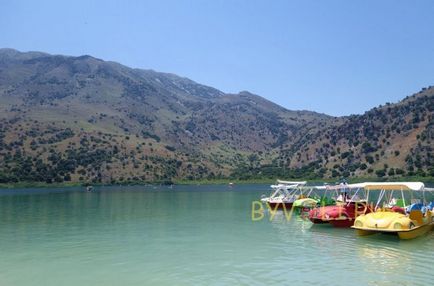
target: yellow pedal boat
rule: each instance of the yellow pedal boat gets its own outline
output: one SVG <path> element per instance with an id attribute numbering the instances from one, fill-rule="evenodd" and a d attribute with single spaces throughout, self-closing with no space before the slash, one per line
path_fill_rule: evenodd
<path id="1" fill-rule="evenodd" d="M 434 213 L 428 210 L 425 215 L 419 210 L 414 210 L 408 215 L 396 212 L 388 211 L 379 211 L 359 216 L 355 221 L 352 228 L 356 229 L 358 235 L 364 236 L 379 233 L 392 233 L 398 235 L 400 239 L 413 239 L 426 233 L 434 227 Z"/>

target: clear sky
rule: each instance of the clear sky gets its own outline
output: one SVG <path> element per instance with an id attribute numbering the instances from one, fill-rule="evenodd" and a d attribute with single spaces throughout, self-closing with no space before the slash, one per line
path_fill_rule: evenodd
<path id="1" fill-rule="evenodd" d="M 334 115 L 347 115 L 353 113 L 361 113 L 384 102 L 395 102 L 429 85 L 434 85 L 434 1 L 365 0 L 319 1 L 302 0 L 298 1 L 257 1 L 251 0 L 167 1 L 163 0 L 147 1 L 98 1 L 84 0 L 62 1 L 34 1 L 0 0 L 0 47 L 14 48 L 23 51 L 35 50 L 58 54 L 77 55 L 87 54 L 107 60 L 113 60 L 132 67 L 175 73 L 232 94 L 246 89 L 290 109 L 307 109 Z"/>

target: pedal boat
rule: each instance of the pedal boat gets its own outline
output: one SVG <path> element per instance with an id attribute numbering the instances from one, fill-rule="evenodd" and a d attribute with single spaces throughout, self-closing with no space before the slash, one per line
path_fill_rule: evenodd
<path id="1" fill-rule="evenodd" d="M 362 236 L 370 235 L 378 233 L 386 233 L 398 235 L 400 239 L 412 239 L 425 234 L 433 228 L 434 223 L 432 211 L 427 211 L 424 216 L 421 210 L 413 210 L 407 215 L 398 212 L 388 211 L 380 211 L 366 214 L 361 216 L 356 219 L 353 227 L 356 231 L 357 235 Z"/>
<path id="2" fill-rule="evenodd" d="M 332 199 L 327 197 L 325 193 L 326 186 L 306 186 L 301 188 L 306 191 L 300 195 L 300 198 L 293 202 L 293 206 L 294 210 L 298 213 L 303 214 L 308 214 L 310 210 L 311 210 L 319 206 L 324 206 L 335 205 L 335 201 Z"/>
<path id="3" fill-rule="evenodd" d="M 328 206 L 319 206 L 309 211 L 309 220 L 315 224 L 329 224 L 335 227 L 339 227 L 346 228 L 352 226 L 356 217 L 362 214 L 370 212 L 371 210 L 367 203 L 367 199 L 359 199 L 358 192 L 364 188 L 358 184 L 342 184 L 335 186 L 329 186 L 328 189 L 332 191 L 340 191 L 341 195 L 336 200 L 336 204 Z M 348 196 L 350 192 L 353 196 Z"/>
<path id="4" fill-rule="evenodd" d="M 309 212 L 309 218 L 312 223 L 317 224 L 329 224 L 335 227 L 347 228 L 352 226 L 357 216 L 366 213 L 370 212 L 371 210 L 366 201 L 367 200 L 361 200 L 359 201 L 341 202 L 333 206 L 326 206 L 318 207 L 314 209 Z"/>
<path id="5" fill-rule="evenodd" d="M 301 197 L 302 193 L 300 187 L 306 184 L 305 180 L 304 182 L 293 181 L 286 181 L 278 180 L 278 185 L 270 185 L 273 190 L 272 194 L 268 197 L 263 196 L 260 201 L 264 203 L 270 208 L 273 209 L 284 209 L 290 210 L 293 206 L 294 202 Z"/>
<path id="6" fill-rule="evenodd" d="M 405 200 L 404 191 L 421 192 L 424 194 L 425 188 L 423 183 L 419 182 L 413 182 L 411 183 L 382 183 L 380 197 L 376 207 L 376 211 L 359 216 L 355 221 L 353 227 L 356 231 L 357 235 L 364 236 L 381 233 L 397 235 L 401 239 L 413 239 L 423 235 L 434 228 L 434 221 L 433 202 L 426 206 L 421 203 L 413 203 L 412 205 L 405 207 L 405 211 L 396 211 L 396 208 L 388 206 L 384 208 L 377 208 L 380 201 L 386 191 L 400 190 L 402 195 L 402 200 L 405 206 Z M 403 208 L 397 208 L 398 210 Z"/>
<path id="7" fill-rule="evenodd" d="M 302 198 L 295 201 L 294 202 L 293 207 L 303 209 L 308 208 L 310 209 L 315 207 L 319 204 L 320 200 L 318 199 L 311 198 L 307 197 L 308 198 Z"/>

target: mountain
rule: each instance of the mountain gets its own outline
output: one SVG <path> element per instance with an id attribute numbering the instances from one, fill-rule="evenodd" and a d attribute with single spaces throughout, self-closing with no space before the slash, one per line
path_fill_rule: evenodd
<path id="1" fill-rule="evenodd" d="M 381 176 L 380 169 L 392 175 L 424 175 L 432 171 L 432 123 L 433 89 L 429 88 L 400 102 L 371 110 L 363 115 L 337 118 L 309 111 L 290 111 L 261 97 L 245 91 L 235 94 L 229 94 L 173 74 L 130 68 L 114 62 L 108 62 L 89 56 L 74 57 L 34 52 L 23 53 L 12 49 L 0 49 L 0 182 L 36 181 L 55 182 L 71 181 L 76 182 L 168 181 L 176 179 L 276 177 L 317 177 L 374 175 Z M 398 172 L 390 173 L 392 168 Z"/>
<path id="2" fill-rule="evenodd" d="M 305 164 L 318 164 L 323 167 L 322 172 L 329 170 L 328 174 L 334 177 L 365 176 L 372 174 L 379 177 L 402 175 L 413 176 L 434 176 L 434 154 L 433 150 L 434 136 L 434 87 L 426 88 L 396 104 L 387 103 L 383 106 L 374 108 L 362 115 L 346 117 L 343 124 L 320 130 L 305 142 L 301 142 L 282 152 L 285 159 L 291 161 L 290 166 L 295 167 Z"/>

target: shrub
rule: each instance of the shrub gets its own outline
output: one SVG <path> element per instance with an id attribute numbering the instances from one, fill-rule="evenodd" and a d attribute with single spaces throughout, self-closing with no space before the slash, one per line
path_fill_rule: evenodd
<path id="1" fill-rule="evenodd" d="M 374 158 L 371 156 L 366 156 L 365 158 L 368 163 L 370 164 L 374 163 Z"/>
<path id="2" fill-rule="evenodd" d="M 363 164 L 360 164 L 359 168 L 361 169 L 359 170 L 363 170 L 367 169 L 367 165 L 365 163 L 361 163 Z"/>
<path id="3" fill-rule="evenodd" d="M 381 170 L 376 170 L 375 173 L 377 176 L 378 177 L 383 177 L 387 174 L 386 173 L 384 169 L 379 169 Z"/>
<path id="4" fill-rule="evenodd" d="M 395 170 L 396 169 L 392 168 L 388 171 L 388 176 L 394 176 L 395 174 Z"/>
<path id="5" fill-rule="evenodd" d="M 175 147 L 170 146 L 166 145 L 165 148 L 170 151 L 174 152 L 176 149 Z"/>

